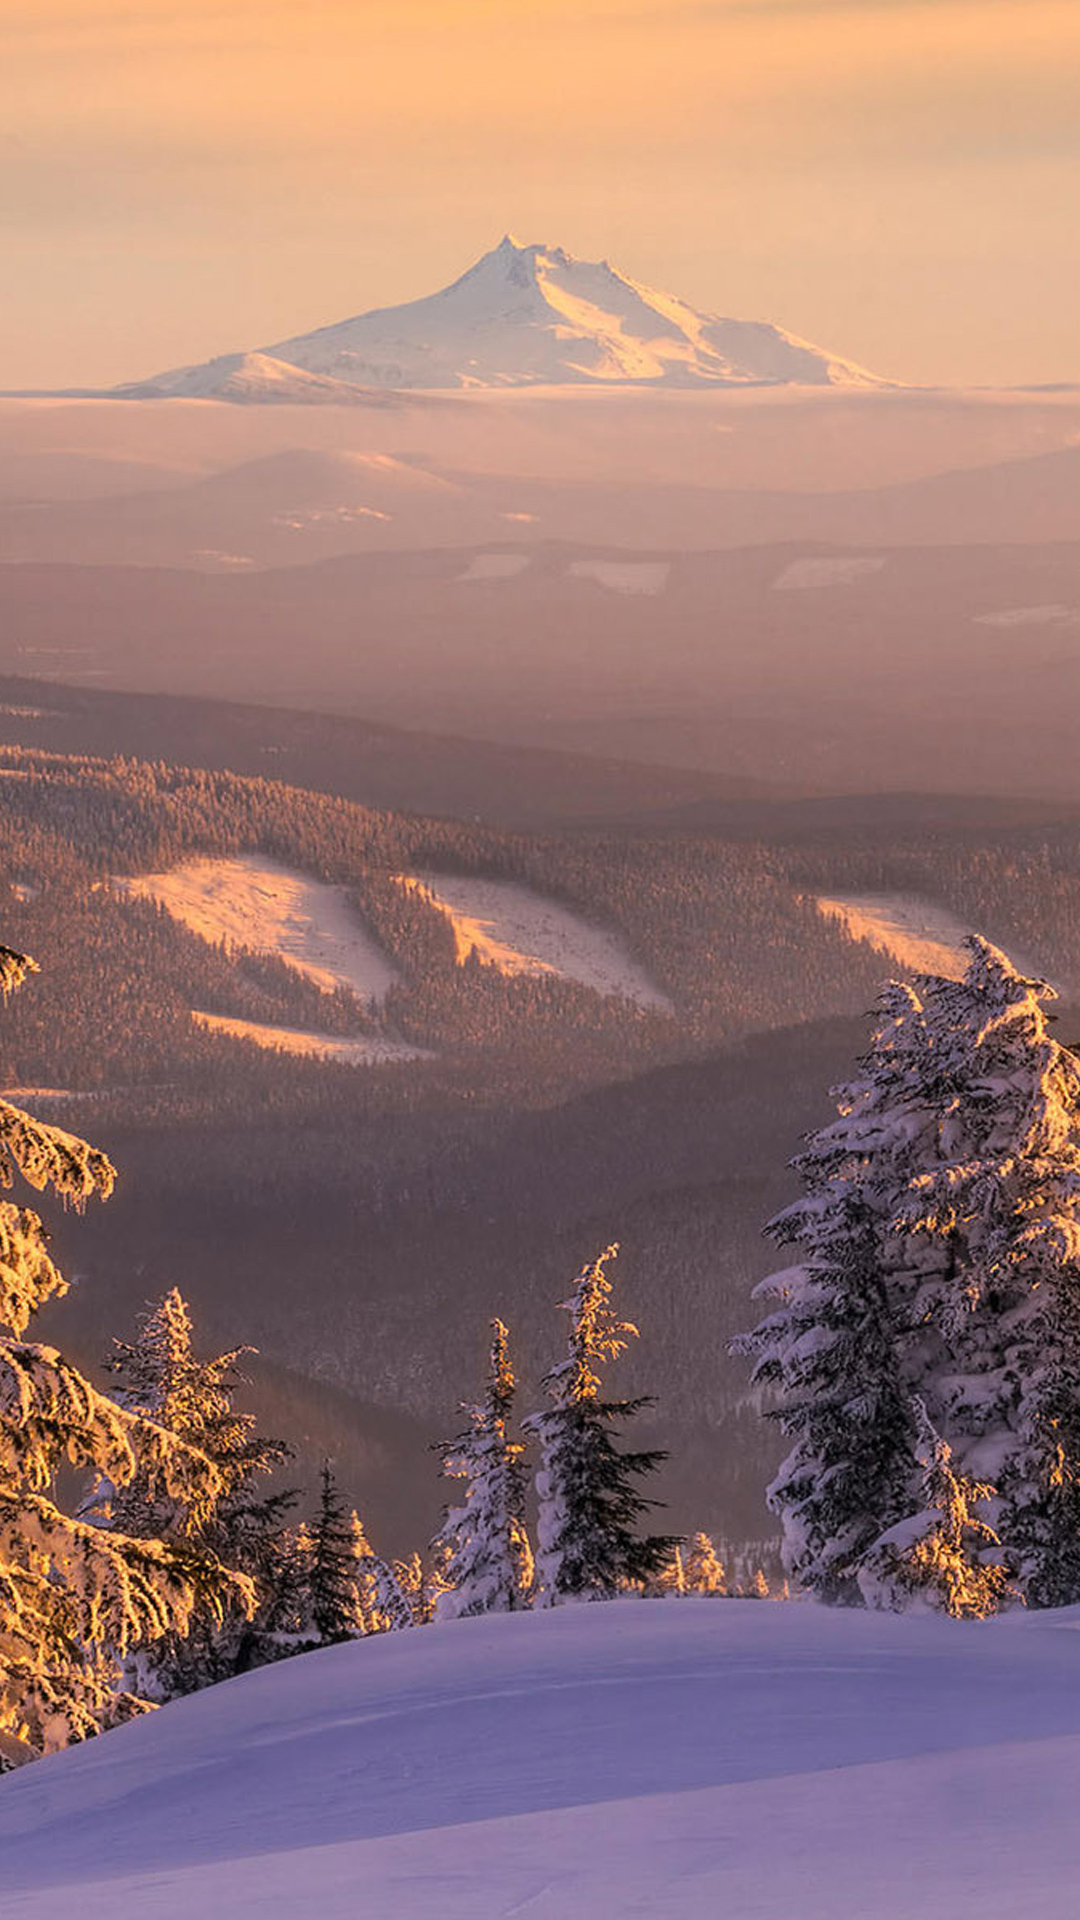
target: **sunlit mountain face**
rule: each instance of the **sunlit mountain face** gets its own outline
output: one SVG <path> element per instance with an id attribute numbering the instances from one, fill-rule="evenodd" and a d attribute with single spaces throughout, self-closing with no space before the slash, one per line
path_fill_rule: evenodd
<path id="1" fill-rule="evenodd" d="M 471 388 L 600 383 L 660 386 L 715 386 L 792 385 L 868 387 L 887 385 L 863 369 L 768 323 L 724 318 L 699 311 L 681 299 L 640 284 L 605 262 L 578 261 L 560 247 L 521 243 L 509 234 L 456 281 L 432 296 L 394 307 L 380 308 L 249 353 L 228 354 L 119 389 L 131 397 L 172 396 L 323 403 L 350 398 L 354 389 Z"/>

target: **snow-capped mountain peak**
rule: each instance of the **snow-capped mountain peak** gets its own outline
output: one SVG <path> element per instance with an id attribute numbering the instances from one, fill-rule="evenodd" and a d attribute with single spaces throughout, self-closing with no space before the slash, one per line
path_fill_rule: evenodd
<path id="1" fill-rule="evenodd" d="M 735 320 L 700 311 L 683 300 L 633 280 L 606 261 L 579 261 L 560 246 L 523 242 L 510 233 L 458 278 L 434 295 L 380 309 L 228 359 L 259 368 L 262 378 L 231 379 L 226 393 L 211 372 L 225 361 L 162 376 L 142 389 L 236 399 L 283 398 L 290 384 L 280 369 L 336 386 L 387 389 L 498 387 L 574 384 L 677 386 L 780 384 L 871 386 L 885 384 L 860 368 L 768 323 Z M 332 398 L 323 387 L 289 394 L 290 399 Z"/>

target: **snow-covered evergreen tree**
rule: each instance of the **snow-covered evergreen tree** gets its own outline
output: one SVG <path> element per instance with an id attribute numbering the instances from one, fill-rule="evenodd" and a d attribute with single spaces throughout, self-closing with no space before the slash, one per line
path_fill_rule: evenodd
<path id="1" fill-rule="evenodd" d="M 862 1556 L 885 1529 L 913 1509 L 917 1469 L 910 1386 L 905 1374 L 904 1345 L 919 1276 L 909 1236 L 896 1225 L 902 1195 L 928 1149 L 934 1126 L 926 1095 L 926 1032 L 921 1001 L 911 988 L 893 985 L 882 996 L 875 1034 L 855 1080 L 836 1091 L 840 1118 L 812 1136 L 793 1164 L 806 1189 L 804 1196 L 769 1223 L 766 1231 L 781 1244 L 797 1244 L 802 1260 L 764 1280 L 755 1291 L 780 1303 L 755 1330 L 732 1344 L 754 1359 L 753 1380 L 778 1398 L 772 1413 L 794 1444 L 766 1495 L 782 1524 L 785 1569 L 798 1584 L 829 1603 L 859 1604 L 857 1570 Z"/>
<path id="2" fill-rule="evenodd" d="M 1031 1606 L 1048 1606 L 1080 1601 L 1080 1063 L 1049 1034 L 1042 1003 L 1055 995 L 1045 983 L 1027 979 L 988 941 L 971 937 L 969 966 L 962 981 L 932 981 L 926 1002 L 938 1122 L 937 1157 L 912 1183 L 901 1216 L 935 1252 L 922 1293 L 922 1318 L 939 1331 L 939 1356 L 917 1384 L 936 1424 L 949 1438 L 965 1473 L 996 1484 L 993 1519 L 1021 1593 Z"/>
<path id="3" fill-rule="evenodd" d="M 136 1643 L 172 1630 L 185 1631 L 197 1604 L 222 1612 L 233 1597 L 250 1599 L 250 1586 L 216 1562 L 192 1566 L 190 1556 L 162 1539 L 108 1532 L 63 1510 L 56 1494 L 57 1476 L 64 1461 L 124 1488 L 144 1460 L 172 1499 L 212 1503 L 221 1486 L 217 1470 L 205 1454 L 99 1392 L 54 1349 L 21 1338 L 39 1307 L 67 1289 L 49 1254 L 45 1232 L 38 1213 L 6 1200 L 0 1204 L 0 1730 L 40 1752 L 89 1735 L 139 1707 L 119 1693 L 117 1656 Z M 0 1184 L 10 1189 L 19 1175 L 38 1191 L 49 1188 L 75 1207 L 111 1193 L 116 1173 L 106 1155 L 77 1137 L 0 1101 Z M 0 990 L 10 994 L 36 967 L 26 956 L 1 948 Z"/>
<path id="4" fill-rule="evenodd" d="M 718 1557 L 712 1540 L 707 1534 L 699 1531 L 692 1536 L 684 1561 L 684 1592 L 692 1594 L 726 1596 L 728 1591 L 727 1578 L 724 1567 Z"/>
<path id="5" fill-rule="evenodd" d="M 168 1634 L 137 1653 L 135 1671 L 139 1691 L 161 1701 L 188 1692 L 261 1662 L 267 1609 L 272 1606 L 271 1583 L 279 1571 L 275 1538 L 296 1495 L 291 1491 L 259 1493 L 254 1482 L 274 1472 L 290 1455 L 285 1444 L 256 1434 L 254 1417 L 233 1407 L 234 1393 L 244 1382 L 237 1365 L 247 1347 L 201 1361 L 194 1352 L 190 1309 L 175 1287 L 141 1317 L 134 1342 L 115 1341 L 106 1366 L 119 1379 L 121 1401 L 208 1455 L 218 1471 L 219 1491 L 212 1501 L 190 1502 L 170 1495 L 151 1468 L 140 1461 L 134 1478 L 121 1490 L 99 1486 L 93 1505 L 102 1521 L 132 1535 L 166 1538 L 181 1543 L 192 1556 L 219 1560 L 248 1574 L 255 1583 L 256 1611 L 249 1621 L 238 1608 L 224 1622 L 196 1615 L 184 1637 Z"/>
<path id="6" fill-rule="evenodd" d="M 499 1319 L 493 1321 L 487 1389 L 482 1404 L 464 1406 L 470 1425 L 454 1440 L 439 1444 L 443 1476 L 466 1481 L 464 1504 L 448 1510 L 434 1547 L 443 1551 L 446 1588 L 437 1605 L 437 1617 L 447 1619 L 490 1612 L 520 1610 L 528 1605 L 533 1575 L 533 1557 L 525 1522 L 526 1483 L 521 1461 L 525 1446 L 509 1434 L 516 1385 L 510 1358 L 508 1331 Z"/>
<path id="7" fill-rule="evenodd" d="M 635 1524 L 656 1503 L 641 1494 L 636 1484 L 666 1457 L 658 1451 L 619 1452 L 613 1430 L 653 1402 L 647 1397 L 618 1401 L 602 1400 L 600 1368 L 623 1352 L 637 1327 L 616 1318 L 609 1304 L 613 1284 L 605 1268 L 618 1251 L 614 1244 L 579 1273 L 572 1296 L 560 1306 L 571 1318 L 567 1358 L 546 1374 L 544 1383 L 553 1405 L 522 1423 L 525 1431 L 536 1434 L 542 1456 L 536 1484 L 540 1503 L 536 1573 L 539 1605 L 549 1607 L 570 1601 L 610 1599 L 622 1588 L 646 1583 L 660 1570 L 676 1540 L 671 1536 L 639 1536 Z"/>
<path id="8" fill-rule="evenodd" d="M 862 1558 L 858 1582 L 866 1605 L 893 1612 L 920 1608 L 959 1617 L 986 1618 L 1015 1596 L 1002 1561 L 998 1536 L 975 1509 L 991 1500 L 995 1489 L 956 1473 L 949 1444 L 936 1432 L 922 1404 L 917 1402 L 923 1510 L 889 1528 Z"/>

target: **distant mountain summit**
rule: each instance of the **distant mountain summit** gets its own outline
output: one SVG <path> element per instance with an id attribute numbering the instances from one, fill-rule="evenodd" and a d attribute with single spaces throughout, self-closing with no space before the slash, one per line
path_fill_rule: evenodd
<path id="1" fill-rule="evenodd" d="M 560 248 L 519 242 L 509 234 L 461 277 L 435 295 L 368 313 L 243 354 L 229 356 L 116 390 L 131 397 L 209 397 L 240 401 L 330 401 L 349 398 L 355 389 L 467 389 L 562 384 L 623 384 L 682 387 L 804 384 L 817 386 L 872 387 L 888 384 L 858 366 L 767 323 L 735 320 L 704 313 L 677 298 L 631 280 L 606 262 L 578 261 Z"/>

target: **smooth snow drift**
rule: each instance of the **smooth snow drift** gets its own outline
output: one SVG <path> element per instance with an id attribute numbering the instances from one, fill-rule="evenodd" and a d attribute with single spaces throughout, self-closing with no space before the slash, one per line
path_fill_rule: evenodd
<path id="1" fill-rule="evenodd" d="M 192 1010 L 192 1019 L 206 1030 L 232 1038 L 247 1040 L 264 1049 L 304 1057 L 322 1058 L 353 1066 L 391 1063 L 425 1057 L 420 1050 L 380 1035 L 373 1035 L 350 1039 L 303 1030 L 269 1025 Z"/>
<path id="2" fill-rule="evenodd" d="M 389 960 L 356 919 L 343 888 L 313 880 L 259 855 L 252 854 L 223 859 L 196 859 L 168 872 L 116 879 L 113 884 L 127 895 L 155 900 L 207 942 L 272 954 L 328 992 L 343 985 L 371 1004 L 384 998 L 397 976 Z"/>
<path id="3" fill-rule="evenodd" d="M 473 952 L 484 962 L 510 974 L 553 974 L 576 981 L 602 995 L 626 997 L 643 1007 L 668 1012 L 671 1003 L 627 952 L 617 935 L 588 924 L 574 913 L 517 883 L 456 875 L 423 873 L 397 876 L 401 885 L 424 892 L 453 925 L 459 965 Z"/>
<path id="4" fill-rule="evenodd" d="M 1080 1759 L 1077 1612 L 975 1624 L 824 1610 L 808 1604 L 686 1599 L 628 1602 L 468 1620 L 348 1644 L 245 1676 L 0 1780 L 0 1909 L 7 1920 L 190 1920 L 193 1914 L 241 1920 L 585 1920 L 1063 1920 L 1075 1910 L 1080 1861 L 1074 1790 Z"/>
<path id="5" fill-rule="evenodd" d="M 855 365 L 767 323 L 735 320 L 698 311 L 686 302 L 636 282 L 604 262 L 579 261 L 558 247 L 521 243 L 509 234 L 454 283 L 433 296 L 383 308 L 247 353 L 232 354 L 116 389 L 115 397 L 211 397 L 235 401 L 333 401 L 343 389 L 423 389 L 609 383 L 688 386 L 800 384 L 862 388 L 889 385 Z"/>
<path id="6" fill-rule="evenodd" d="M 824 915 L 840 920 L 852 938 L 864 940 L 914 972 L 935 973 L 951 979 L 960 979 L 967 968 L 969 956 L 961 943 L 973 930 L 940 906 L 917 897 L 898 894 L 852 894 L 817 898 L 816 904 Z M 1031 971 L 1029 964 L 1012 955 L 1014 963 L 1024 971 Z"/>

